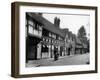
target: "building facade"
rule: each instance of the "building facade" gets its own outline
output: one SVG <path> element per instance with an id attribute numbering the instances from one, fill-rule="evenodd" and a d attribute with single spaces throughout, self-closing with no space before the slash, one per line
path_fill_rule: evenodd
<path id="1" fill-rule="evenodd" d="M 63 56 L 64 54 L 64 38 L 63 34 L 60 29 L 55 26 L 53 26 L 55 25 L 51 23 L 42 17 L 42 15 L 33 13 L 26 13 L 26 63 L 28 59 L 29 60 L 35 60 L 45 58 L 53 58 L 54 54 L 54 50 L 55 50 L 60 54 L 58 55 Z"/>
<path id="2" fill-rule="evenodd" d="M 43 17 L 41 13 L 26 13 L 26 62 L 28 62 L 28 60 L 34 60 L 46 58 L 53 58 L 54 56 L 54 51 L 56 50 L 59 55 L 60 56 L 73 55 L 77 53 L 76 49 L 77 51 L 79 48 L 77 50 L 76 44 L 77 46 L 77 42 L 75 34 L 74 34 L 67 29 L 60 29 L 60 19 L 56 17 L 55 16 L 54 23 L 54 24 L 50 22 L 46 19 Z M 82 45 L 81 43 L 80 45 Z"/>

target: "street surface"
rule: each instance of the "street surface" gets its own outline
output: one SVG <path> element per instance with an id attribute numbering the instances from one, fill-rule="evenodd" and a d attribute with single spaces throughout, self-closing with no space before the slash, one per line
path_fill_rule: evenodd
<path id="1" fill-rule="evenodd" d="M 59 57 L 60 58 L 56 61 L 54 61 L 54 58 L 44 59 L 37 60 L 33 60 L 29 61 L 26 65 L 26 67 L 35 67 L 48 66 L 56 66 L 69 65 L 80 65 L 89 64 L 89 53 L 85 54 L 80 54 L 67 56 Z"/>

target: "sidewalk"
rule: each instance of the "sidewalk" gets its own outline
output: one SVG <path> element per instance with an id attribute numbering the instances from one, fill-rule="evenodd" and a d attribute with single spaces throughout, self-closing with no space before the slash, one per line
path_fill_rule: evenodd
<path id="1" fill-rule="evenodd" d="M 46 59 L 33 60 L 29 61 L 28 62 L 26 65 L 26 67 L 38 67 L 43 65 L 50 64 L 54 62 L 54 58 L 46 58 L 48 59 L 44 58 Z"/>
<path id="2" fill-rule="evenodd" d="M 87 64 L 88 61 L 89 63 L 89 54 L 81 54 L 77 55 L 73 55 L 60 57 L 59 58 L 57 61 L 54 61 L 54 58 L 44 59 L 37 60 L 33 60 L 29 61 L 26 65 L 26 67 L 34 67 L 47 66 L 54 66 L 67 65 L 74 65 Z"/>

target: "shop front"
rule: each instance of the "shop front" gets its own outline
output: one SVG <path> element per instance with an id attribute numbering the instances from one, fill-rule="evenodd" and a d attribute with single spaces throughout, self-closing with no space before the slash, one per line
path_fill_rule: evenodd
<path id="1" fill-rule="evenodd" d="M 37 46 L 41 39 L 36 37 L 30 36 L 28 36 L 26 40 L 26 62 L 29 60 L 37 60 Z"/>

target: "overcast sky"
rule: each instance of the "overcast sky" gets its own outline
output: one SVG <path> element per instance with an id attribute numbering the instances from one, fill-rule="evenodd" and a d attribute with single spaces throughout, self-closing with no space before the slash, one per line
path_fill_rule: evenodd
<path id="1" fill-rule="evenodd" d="M 66 14 L 68 15 L 54 14 L 43 14 L 43 18 L 44 17 L 50 21 L 50 22 L 54 23 L 54 17 L 56 17 L 60 18 L 60 28 L 68 28 L 70 32 L 71 31 L 73 32 L 71 33 L 77 34 L 78 31 L 83 24 L 86 30 L 86 33 L 89 34 L 90 32 L 90 16 L 88 15 L 70 15 Z M 88 34 L 87 36 L 89 37 Z"/>

